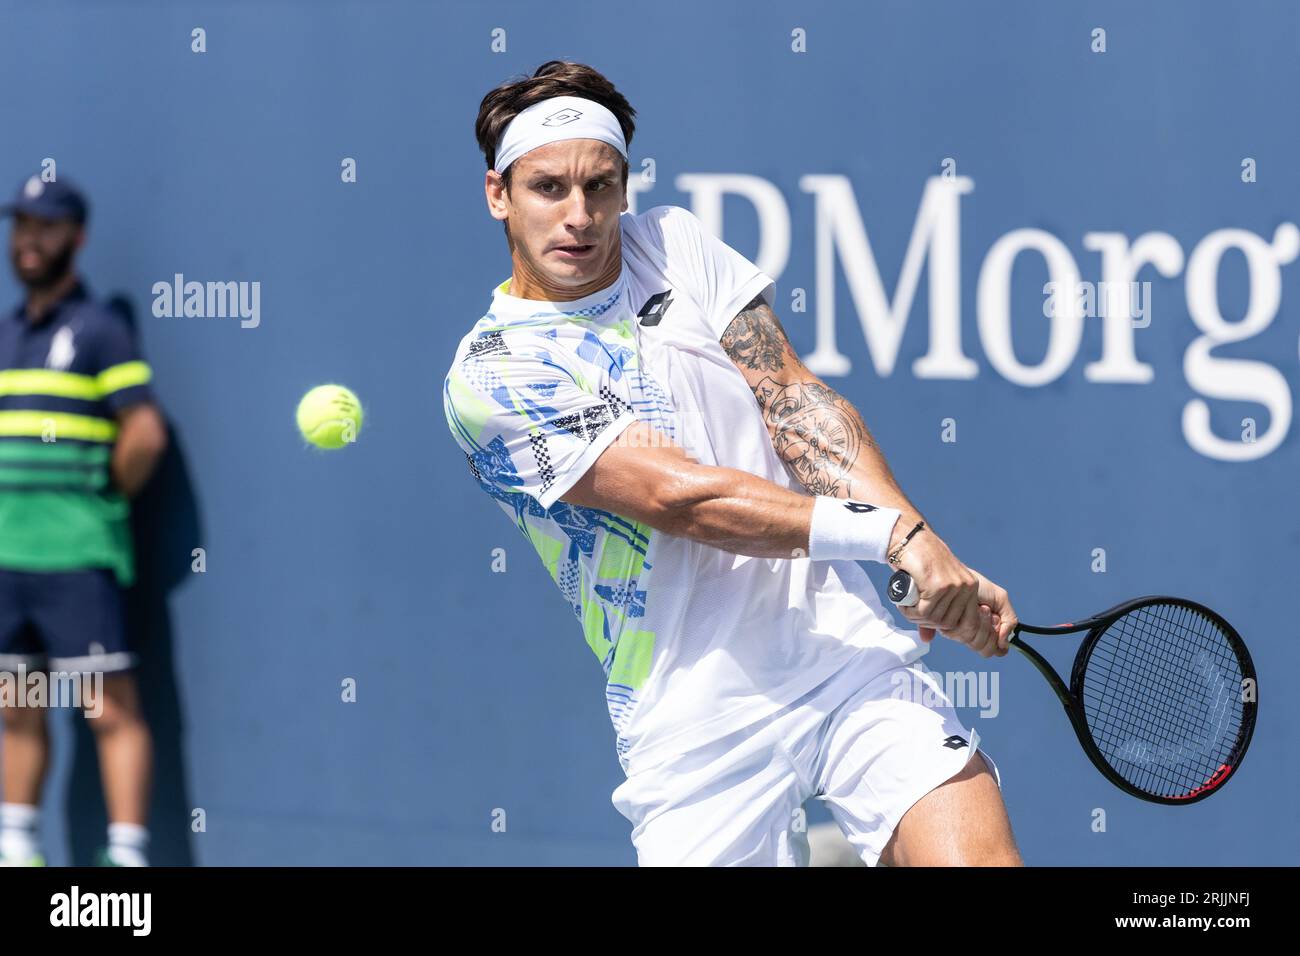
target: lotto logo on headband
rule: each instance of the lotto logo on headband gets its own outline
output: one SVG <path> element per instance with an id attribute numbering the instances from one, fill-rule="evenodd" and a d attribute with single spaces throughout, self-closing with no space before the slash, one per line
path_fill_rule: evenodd
<path id="1" fill-rule="evenodd" d="M 545 126 L 561 126 L 574 121 L 582 116 L 582 112 L 572 108 L 565 108 L 547 116 L 542 125 Z"/>

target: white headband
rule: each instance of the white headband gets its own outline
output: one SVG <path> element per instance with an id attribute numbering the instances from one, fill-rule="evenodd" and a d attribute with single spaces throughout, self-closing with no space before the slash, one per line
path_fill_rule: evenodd
<path id="1" fill-rule="evenodd" d="M 604 106 L 586 98 L 565 95 L 553 97 L 530 106 L 515 116 L 507 126 L 499 141 L 494 169 L 501 174 L 522 154 L 553 142 L 570 139 L 594 139 L 615 147 L 626 161 L 628 153 L 621 126 L 612 112 Z"/>

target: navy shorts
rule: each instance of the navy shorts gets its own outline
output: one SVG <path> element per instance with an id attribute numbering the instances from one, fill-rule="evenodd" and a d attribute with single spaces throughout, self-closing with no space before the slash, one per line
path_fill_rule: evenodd
<path id="1" fill-rule="evenodd" d="M 36 670 L 98 672 L 109 673 L 127 670 L 135 666 L 135 655 L 127 649 L 123 593 L 112 571 L 101 569 L 61 572 L 28 572 L 0 569 L 0 671 Z"/>

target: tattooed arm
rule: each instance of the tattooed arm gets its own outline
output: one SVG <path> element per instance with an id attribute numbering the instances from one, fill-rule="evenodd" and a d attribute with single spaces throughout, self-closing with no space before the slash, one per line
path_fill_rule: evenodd
<path id="1" fill-rule="evenodd" d="M 853 498 L 898 509 L 904 513 L 898 524 L 902 536 L 924 517 L 902 492 L 859 412 L 844 398 L 805 367 L 792 348 L 776 315 L 760 296 L 755 298 L 736 316 L 722 336 L 721 344 L 753 390 L 776 452 L 797 481 L 812 494 Z"/>
<path id="2" fill-rule="evenodd" d="M 923 516 L 901 490 L 858 409 L 805 367 L 791 346 L 776 315 L 760 296 L 748 303 L 729 325 L 719 342 L 752 389 L 778 456 L 798 482 L 812 494 L 860 500 L 901 510 L 893 532 L 890 550 L 898 546 Z M 1005 642 L 1017 620 L 1005 592 L 959 561 L 926 520 L 926 530 L 909 541 L 898 564 L 915 578 L 928 614 L 901 607 L 903 615 L 919 626 L 923 639 L 931 639 L 937 627 L 951 630 L 958 619 L 969 629 L 990 606 L 979 601 L 979 591 L 993 595 L 993 624 Z"/>

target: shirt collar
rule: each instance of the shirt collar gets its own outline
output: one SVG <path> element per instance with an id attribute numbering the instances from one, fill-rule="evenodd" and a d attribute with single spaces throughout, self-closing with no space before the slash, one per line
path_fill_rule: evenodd
<path id="1" fill-rule="evenodd" d="M 43 327 L 54 319 L 58 313 L 69 305 L 89 298 L 89 291 L 84 281 L 79 276 L 74 284 L 63 297 L 56 301 L 40 320 L 30 327 L 36 328 Z M 12 317 L 28 325 L 27 312 L 27 300 L 25 297 L 12 313 Z"/>

